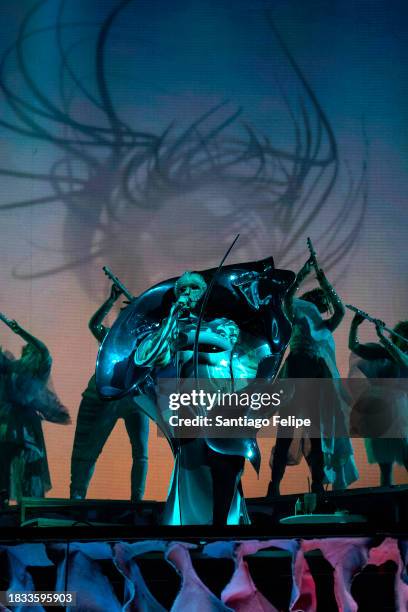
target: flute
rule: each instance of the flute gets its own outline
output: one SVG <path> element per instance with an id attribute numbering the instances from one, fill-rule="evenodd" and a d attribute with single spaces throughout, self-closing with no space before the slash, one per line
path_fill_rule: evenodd
<path id="1" fill-rule="evenodd" d="M 399 338 L 405 342 L 408 341 L 405 337 L 399 334 L 390 328 L 386 326 L 386 324 L 382 320 L 373 317 L 364 311 L 350 304 L 346 304 L 346 307 L 362 317 L 368 321 L 373 323 L 378 324 L 386 331 L 394 336 Z"/>
<path id="2" fill-rule="evenodd" d="M 12 322 L 9 318 L 7 318 L 1 311 L 0 314 L 0 320 L 4 322 L 4 323 L 10 327 Z"/>
<path id="3" fill-rule="evenodd" d="M 315 270 L 317 274 L 320 270 L 317 260 L 316 251 L 315 251 L 311 240 L 309 236 L 307 239 L 307 245 L 310 252 L 310 257 L 312 261 L 312 264 L 315 269 Z"/>
<path id="4" fill-rule="evenodd" d="M 105 266 L 103 266 L 103 270 L 105 274 L 122 292 L 126 298 L 130 301 L 131 301 L 135 298 L 134 297 L 121 281 L 120 281 L 118 277 L 116 277 L 110 269 L 109 267 Z"/>

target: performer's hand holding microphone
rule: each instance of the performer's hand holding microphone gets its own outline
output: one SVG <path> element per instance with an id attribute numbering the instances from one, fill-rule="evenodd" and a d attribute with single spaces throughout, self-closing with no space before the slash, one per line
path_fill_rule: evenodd
<path id="1" fill-rule="evenodd" d="M 193 297 L 189 294 L 184 293 L 179 295 L 177 299 L 174 303 L 172 307 L 170 313 L 170 317 L 176 314 L 179 315 L 183 313 L 189 312 L 192 308 L 193 304 Z"/>
<path id="2" fill-rule="evenodd" d="M 177 302 L 179 306 L 183 309 L 187 309 L 190 310 L 192 305 L 192 299 L 191 295 L 187 294 L 183 294 L 178 297 Z"/>
<path id="3" fill-rule="evenodd" d="M 166 336 L 170 333 L 174 334 L 177 325 L 177 321 L 180 316 L 190 311 L 191 309 L 191 300 L 190 296 L 184 294 L 179 296 L 176 301 L 172 305 L 170 311 L 165 323 L 164 332 Z"/>

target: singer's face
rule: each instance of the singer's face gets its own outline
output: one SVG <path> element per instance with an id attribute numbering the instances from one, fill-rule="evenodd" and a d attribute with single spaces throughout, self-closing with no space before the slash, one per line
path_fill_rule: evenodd
<path id="1" fill-rule="evenodd" d="M 192 308 L 194 308 L 204 293 L 205 289 L 204 289 L 197 283 L 192 280 L 191 281 L 180 284 L 177 289 L 177 298 L 182 301 L 186 300 L 186 303 Z"/>

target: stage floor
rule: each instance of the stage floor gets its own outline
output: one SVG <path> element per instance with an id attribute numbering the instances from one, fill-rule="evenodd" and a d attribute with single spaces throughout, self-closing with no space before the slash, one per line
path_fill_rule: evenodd
<path id="1" fill-rule="evenodd" d="M 24 498 L 20 506 L 11 506 L 0 513 L 0 541 L 9 542 L 16 539 L 25 541 L 63 538 L 76 539 L 122 539 L 157 538 L 174 539 L 182 536 L 187 538 L 252 537 L 327 537 L 337 535 L 385 535 L 405 536 L 408 532 L 408 485 L 386 488 L 363 488 L 340 492 L 328 492 L 317 497 L 316 511 L 311 515 L 293 518 L 296 502 L 303 494 L 282 496 L 273 498 L 254 498 L 246 500 L 252 525 L 217 527 L 204 525 L 196 526 L 163 526 L 160 521 L 164 503 L 150 500 L 144 501 L 136 505 L 126 500 L 84 500 Z"/>

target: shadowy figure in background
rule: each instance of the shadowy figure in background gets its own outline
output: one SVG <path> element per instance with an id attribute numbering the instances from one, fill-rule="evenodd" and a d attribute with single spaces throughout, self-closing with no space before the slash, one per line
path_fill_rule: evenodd
<path id="1" fill-rule="evenodd" d="M 51 356 L 45 344 L 25 330 L 16 321 L 2 318 L 14 333 L 20 336 L 26 343 L 22 350 L 21 359 L 15 359 L 11 353 L 0 350 L 0 491 L 3 506 L 7 504 L 10 498 L 19 500 L 23 497 L 43 497 L 51 487 L 45 444 L 41 422 L 44 419 L 53 423 L 68 424 L 70 420 L 68 412 L 58 399 L 54 392 L 47 387 L 49 380 L 52 362 Z"/>
<path id="2" fill-rule="evenodd" d="M 71 462 L 71 475 L 70 498 L 84 499 L 95 468 L 96 462 L 107 440 L 119 418 L 123 418 L 132 448 L 131 500 L 137 502 L 143 498 L 148 466 L 148 446 L 149 420 L 147 416 L 141 412 L 136 410 L 135 405 L 129 397 L 116 401 L 103 400 L 99 395 L 96 388 L 95 375 L 89 380 L 88 385 L 82 396 L 77 419 Z M 110 330 L 101 323 L 123 292 L 113 283 L 110 296 L 95 313 L 89 321 L 89 329 L 100 344 Z"/>
<path id="3" fill-rule="evenodd" d="M 349 348 L 353 354 L 360 358 L 352 368 L 351 375 L 355 367 L 369 379 L 373 379 L 369 389 L 363 393 L 354 406 L 352 416 L 358 417 L 363 420 L 359 424 L 359 428 L 364 427 L 364 420 L 368 429 L 374 432 L 377 425 L 384 425 L 382 417 L 389 419 L 388 423 L 400 432 L 400 438 L 384 437 L 388 428 L 386 424 L 379 433 L 383 437 L 365 437 L 364 440 L 369 464 L 378 463 L 380 470 L 380 486 L 389 486 L 393 484 L 393 467 L 394 463 L 405 466 L 408 472 L 408 396 L 406 387 L 398 389 L 396 385 L 384 385 L 381 380 L 376 383 L 375 379 L 407 379 L 408 375 L 408 321 L 402 321 L 394 327 L 394 331 L 407 339 L 406 341 L 396 337 L 395 342 L 384 336 L 384 324 L 378 320 L 376 324 L 376 329 L 380 344 L 373 343 L 361 344 L 358 339 L 358 327 L 366 318 L 357 313 L 352 320 L 349 336 Z M 378 417 L 382 419 L 378 424 Z"/>

